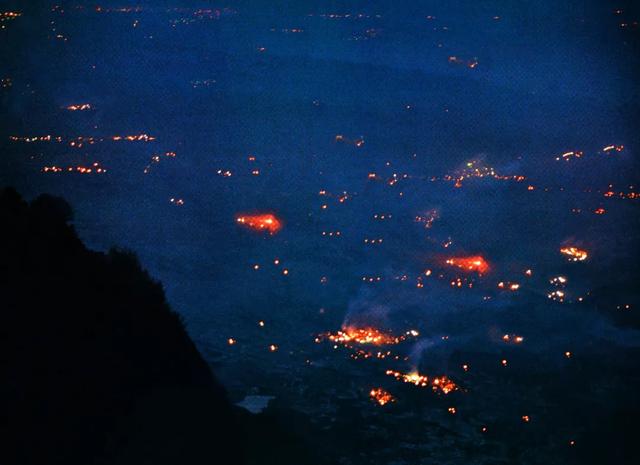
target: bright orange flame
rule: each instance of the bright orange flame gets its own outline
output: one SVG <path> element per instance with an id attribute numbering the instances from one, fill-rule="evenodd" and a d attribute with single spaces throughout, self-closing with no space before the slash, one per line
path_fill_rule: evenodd
<path id="1" fill-rule="evenodd" d="M 371 390 L 369 394 L 371 399 L 378 403 L 379 405 L 383 406 L 388 403 L 395 402 L 395 398 L 391 394 L 385 390 L 381 388 L 376 388 Z"/>
<path id="2" fill-rule="evenodd" d="M 481 274 L 487 272 L 490 268 L 488 263 L 483 257 L 478 255 L 479 256 L 460 257 L 450 258 L 446 260 L 446 264 L 454 266 L 467 271 L 475 271 Z"/>
<path id="3" fill-rule="evenodd" d="M 398 380 L 407 383 L 420 387 L 431 387 L 433 391 L 439 391 L 446 394 L 458 389 L 458 386 L 450 379 L 446 376 L 435 377 L 431 378 L 416 372 L 404 373 L 392 370 L 387 370 L 386 374 L 393 377 Z"/>
<path id="4" fill-rule="evenodd" d="M 503 341 L 507 343 L 519 344 L 523 342 L 525 337 L 521 336 L 512 334 L 504 334 L 502 338 Z"/>
<path id="5" fill-rule="evenodd" d="M 91 104 L 86 103 L 84 104 L 80 104 L 70 105 L 65 108 L 66 110 L 73 111 L 80 111 L 91 110 L 92 108 Z"/>
<path id="6" fill-rule="evenodd" d="M 580 249 L 576 247 L 565 247 L 560 249 L 561 253 L 567 256 L 569 261 L 585 261 L 588 257 L 588 251 Z"/>
<path id="7" fill-rule="evenodd" d="M 271 214 L 262 214 L 258 215 L 243 215 L 236 217 L 237 223 L 258 231 L 267 231 L 271 234 L 276 234 L 282 227 L 282 223 L 278 218 Z"/>
<path id="8" fill-rule="evenodd" d="M 377 345 L 375 346 L 397 344 L 405 340 L 409 337 L 415 337 L 419 335 L 418 331 L 411 330 L 399 336 L 395 336 L 391 333 L 383 332 L 375 328 L 370 327 L 362 328 L 347 327 L 342 330 L 332 333 L 321 335 L 333 342 L 345 345 L 353 344 L 366 345 Z"/>

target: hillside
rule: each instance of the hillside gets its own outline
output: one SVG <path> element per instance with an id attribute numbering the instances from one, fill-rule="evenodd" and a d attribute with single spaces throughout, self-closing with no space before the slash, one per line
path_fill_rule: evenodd
<path id="1" fill-rule="evenodd" d="M 105 254 L 86 249 L 69 223 L 73 216 L 70 206 L 62 199 L 43 194 L 28 205 L 14 190 L 6 189 L 0 193 L 0 246 L 1 250 L 0 293 L 2 300 L 0 315 L 0 379 L 0 400 L 2 412 L 0 462 L 8 465 L 118 463 L 188 464 L 211 463 L 274 463 L 301 460 L 294 437 L 281 432 L 271 417 L 257 418 L 234 409 L 185 330 L 179 316 L 168 307 L 161 285 L 144 272 L 133 253 L 115 250 Z"/>

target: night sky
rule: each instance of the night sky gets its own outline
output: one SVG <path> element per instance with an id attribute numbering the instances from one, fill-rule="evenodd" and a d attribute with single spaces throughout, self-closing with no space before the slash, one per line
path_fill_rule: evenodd
<path id="1" fill-rule="evenodd" d="M 639 303 L 638 127 L 639 11 L 633 3 L 583 0 L 408 2 L 126 1 L 0 2 L 0 186 L 12 185 L 29 200 L 44 192 L 65 197 L 75 210 L 74 226 L 88 247 L 103 251 L 115 246 L 133 250 L 149 273 L 163 284 L 170 304 L 183 318 L 192 338 L 235 402 L 252 407 L 268 400 L 270 409 L 291 409 L 335 435 L 346 464 L 499 463 L 606 463 L 602 451 L 618 450 L 632 431 L 625 425 L 638 411 Z M 383 333 L 384 345 L 360 340 L 357 330 Z M 456 389 L 439 389 L 436 376 L 452 380 Z M 473 461 L 461 459 L 460 450 L 472 451 Z M 380 403 L 377 388 L 393 396 Z"/>

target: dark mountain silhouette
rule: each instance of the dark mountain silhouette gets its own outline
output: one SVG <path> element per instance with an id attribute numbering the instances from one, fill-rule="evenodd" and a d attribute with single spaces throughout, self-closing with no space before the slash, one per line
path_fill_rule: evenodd
<path id="1" fill-rule="evenodd" d="M 73 211 L 63 199 L 43 194 L 28 205 L 13 189 L 0 190 L 0 380 L 0 463 L 5 464 L 171 464 L 310 463 L 303 446 L 275 417 L 255 416 L 234 409 L 185 330 L 179 316 L 168 307 L 161 285 L 151 279 L 131 252 L 113 250 L 106 254 L 87 250 L 69 223 Z"/>

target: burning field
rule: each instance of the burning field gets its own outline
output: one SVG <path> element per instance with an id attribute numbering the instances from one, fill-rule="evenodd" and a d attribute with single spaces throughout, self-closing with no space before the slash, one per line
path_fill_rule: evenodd
<path id="1" fill-rule="evenodd" d="M 236 217 L 236 222 L 240 225 L 256 231 L 265 231 L 272 235 L 278 233 L 282 227 L 282 223 L 277 217 L 272 214 L 259 214 L 257 215 L 240 215 Z"/>
<path id="2" fill-rule="evenodd" d="M 460 257 L 450 258 L 446 260 L 446 264 L 453 266 L 465 271 L 474 272 L 481 274 L 487 273 L 490 269 L 489 265 L 486 261 L 482 256 L 471 256 L 467 257 Z"/>
<path id="3" fill-rule="evenodd" d="M 286 9 L 250 1 L 220 7 L 144 0 L 131 4 L 90 6 L 66 2 L 41 8 L 15 0 L 0 16 L 4 63 L 0 63 L 1 127 L 0 181 L 31 199 L 44 192 L 67 198 L 75 211 L 74 227 L 87 246 L 104 252 L 116 245 L 136 252 L 143 267 L 163 284 L 167 298 L 234 402 L 250 397 L 270 398 L 264 416 L 296 414 L 310 425 L 308 438 L 332 445 L 327 461 L 347 465 L 626 463 L 639 402 L 637 364 L 640 345 L 638 234 L 639 183 L 637 114 L 638 14 L 632 7 L 597 1 L 580 6 L 544 0 L 534 8 L 503 2 L 399 2 L 291 2 Z"/>

